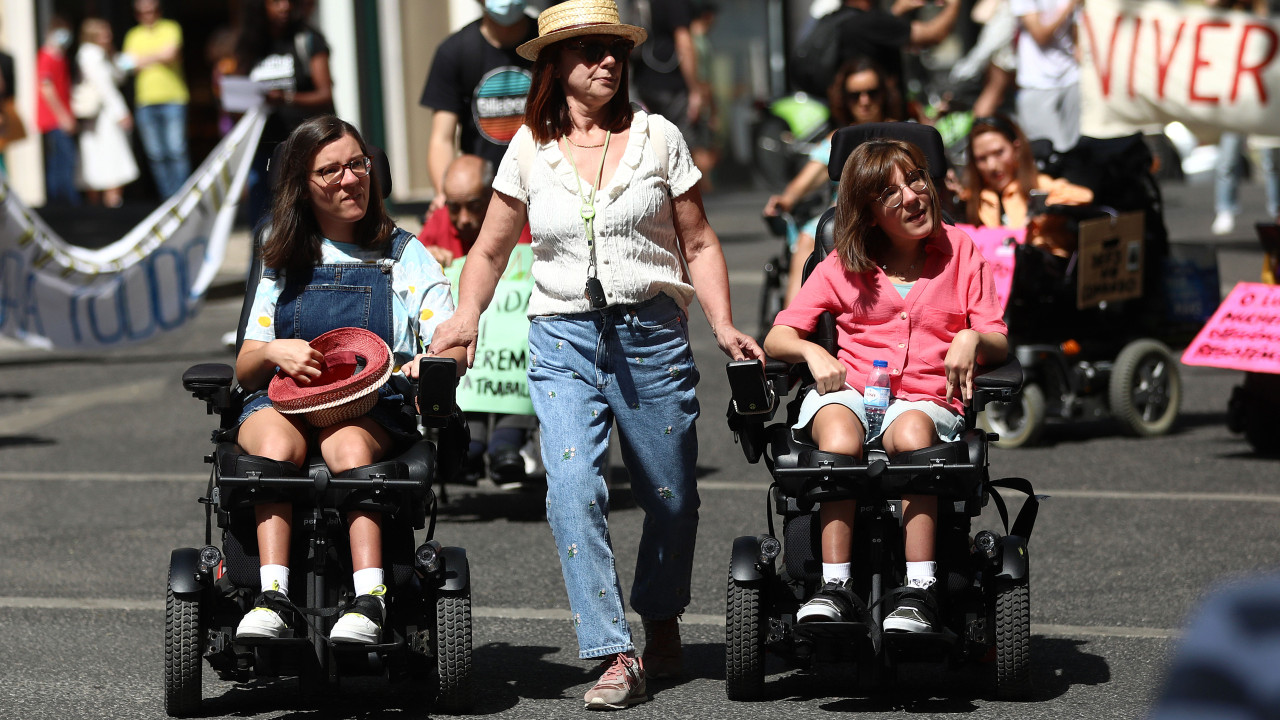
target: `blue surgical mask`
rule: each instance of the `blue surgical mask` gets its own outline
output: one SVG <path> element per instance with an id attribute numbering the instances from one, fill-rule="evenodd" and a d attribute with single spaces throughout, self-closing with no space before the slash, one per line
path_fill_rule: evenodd
<path id="1" fill-rule="evenodd" d="M 486 14 L 499 25 L 506 26 L 511 26 L 515 24 L 523 17 L 526 6 L 526 0 L 485 0 L 484 4 Z"/>
<path id="2" fill-rule="evenodd" d="M 51 33 L 50 38 L 55 45 L 65 48 L 71 43 L 71 32 L 64 28 L 58 28 Z"/>

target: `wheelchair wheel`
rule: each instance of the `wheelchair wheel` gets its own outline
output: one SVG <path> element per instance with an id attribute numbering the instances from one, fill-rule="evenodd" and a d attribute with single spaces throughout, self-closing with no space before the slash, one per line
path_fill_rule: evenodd
<path id="1" fill-rule="evenodd" d="M 200 641 L 200 607 L 198 601 L 178 597 L 169 585 L 167 591 L 166 608 L 165 655 L 165 710 L 168 715 L 174 717 L 186 717 L 199 713 L 202 697 L 201 652 Z"/>
<path id="2" fill-rule="evenodd" d="M 1109 384 L 1109 400 L 1111 412 L 1135 435 L 1147 437 L 1165 434 L 1172 426 L 1180 409 L 1181 383 L 1176 359 L 1165 345 L 1152 339 L 1140 339 L 1126 345 L 1115 360 Z"/>
<path id="3" fill-rule="evenodd" d="M 997 696 L 1002 699 L 1024 698 L 1030 690 L 1030 617 L 1029 584 L 1024 582 L 1019 584 L 1002 583 L 997 590 L 995 600 L 995 643 L 996 647 L 995 686 Z"/>
<path id="4" fill-rule="evenodd" d="M 981 427 L 988 432 L 998 433 L 1000 439 L 993 444 L 1001 448 L 1009 449 L 1032 445 L 1037 442 L 1044 428 L 1046 420 L 1046 399 L 1043 391 L 1037 384 L 1028 382 L 1024 385 L 1018 398 L 1010 403 L 990 403 L 979 417 Z"/>
<path id="5" fill-rule="evenodd" d="M 764 688 L 764 632 L 762 590 L 758 583 L 748 584 L 736 582 L 730 573 L 728 580 L 726 604 L 726 696 L 731 700 L 747 701 L 761 699 Z"/>
<path id="6" fill-rule="evenodd" d="M 439 712 L 454 714 L 465 714 L 471 710 L 474 699 L 472 668 L 472 613 L 471 594 L 469 588 L 460 594 L 441 594 L 436 597 L 435 642 L 436 668 L 436 697 L 434 709 Z"/>

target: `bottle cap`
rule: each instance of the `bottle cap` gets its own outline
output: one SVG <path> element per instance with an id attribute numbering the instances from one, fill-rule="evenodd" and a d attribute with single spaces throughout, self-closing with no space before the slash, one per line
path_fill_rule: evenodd
<path id="1" fill-rule="evenodd" d="M 873 360 L 873 367 L 887 367 L 887 361 L 883 360 Z"/>

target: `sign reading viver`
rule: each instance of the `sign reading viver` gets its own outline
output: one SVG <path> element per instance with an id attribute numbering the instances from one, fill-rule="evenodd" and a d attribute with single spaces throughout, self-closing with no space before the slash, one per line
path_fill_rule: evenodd
<path id="1" fill-rule="evenodd" d="M 1242 282 L 1237 284 L 1185 351 L 1180 359 L 1186 364 L 1280 375 L 1280 285 Z"/>

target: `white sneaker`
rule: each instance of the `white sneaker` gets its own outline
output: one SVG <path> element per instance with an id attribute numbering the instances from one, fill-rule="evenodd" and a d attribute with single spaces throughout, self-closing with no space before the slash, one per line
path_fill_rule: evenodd
<path id="1" fill-rule="evenodd" d="M 378 643 L 383 620 L 386 589 L 385 585 L 377 585 L 370 594 L 359 596 L 348 610 L 338 619 L 330 633 L 330 640 L 334 642 L 345 643 L 374 644 Z"/>
<path id="2" fill-rule="evenodd" d="M 1221 211 L 1217 213 L 1212 225 L 1212 233 L 1217 236 L 1227 235 L 1233 232 L 1235 227 L 1235 218 L 1234 214 L 1228 211 Z"/>
<path id="3" fill-rule="evenodd" d="M 273 590 L 260 594 L 255 603 L 255 607 L 245 614 L 237 627 L 236 638 L 251 638 L 274 639 L 279 638 L 288 625 L 275 608 L 281 603 L 287 602 L 287 598 L 281 593 Z"/>

